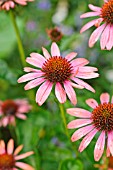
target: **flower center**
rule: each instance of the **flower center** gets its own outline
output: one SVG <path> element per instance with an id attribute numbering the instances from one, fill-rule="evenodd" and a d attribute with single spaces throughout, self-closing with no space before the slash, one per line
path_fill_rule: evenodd
<path id="1" fill-rule="evenodd" d="M 14 168 L 15 162 L 13 155 L 3 154 L 1 155 L 0 156 L 0 170 L 12 170 L 13 166 Z"/>
<path id="2" fill-rule="evenodd" d="M 105 3 L 102 7 L 101 14 L 102 19 L 103 18 L 105 22 L 113 24 L 113 0 L 109 0 L 109 1 Z"/>
<path id="3" fill-rule="evenodd" d="M 2 110 L 5 115 L 14 115 L 16 112 L 18 108 L 17 104 L 12 100 L 5 100 L 7 101 L 3 102 L 2 106 Z"/>
<path id="4" fill-rule="evenodd" d="M 58 82 L 62 83 L 66 80 L 69 79 L 70 76 L 72 72 L 72 68 L 71 64 L 66 60 L 68 59 L 62 58 L 60 55 L 59 57 L 55 56 L 53 57 L 52 57 L 45 62 L 42 67 L 42 72 L 46 73 L 44 75 L 44 77 L 47 79 L 52 82 Z"/>
<path id="5" fill-rule="evenodd" d="M 100 130 L 110 131 L 113 130 L 113 104 L 109 103 L 104 103 L 99 105 L 97 106 L 99 107 L 97 107 L 93 110 L 92 115 L 93 122 L 96 128 Z"/>
<path id="6" fill-rule="evenodd" d="M 51 31 L 51 36 L 54 38 L 56 38 L 60 36 L 61 34 L 58 30 L 54 29 Z"/>

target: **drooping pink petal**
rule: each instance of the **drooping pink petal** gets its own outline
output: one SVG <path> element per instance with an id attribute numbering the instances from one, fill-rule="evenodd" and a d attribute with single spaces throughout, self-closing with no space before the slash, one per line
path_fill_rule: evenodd
<path id="1" fill-rule="evenodd" d="M 109 37 L 108 41 L 106 45 L 107 50 L 111 50 L 111 49 L 113 46 L 113 25 L 111 25 L 110 30 Z"/>
<path id="2" fill-rule="evenodd" d="M 97 12 L 88 12 L 81 15 L 80 18 L 85 18 L 95 16 L 99 16 L 101 12 L 99 11 Z"/>
<path id="3" fill-rule="evenodd" d="M 78 58 L 76 59 L 75 59 L 70 62 L 73 67 L 80 67 L 88 64 L 89 62 L 87 59 L 83 58 Z"/>
<path id="4" fill-rule="evenodd" d="M 36 78 L 36 79 L 29 82 L 25 85 L 24 89 L 27 90 L 31 89 L 37 86 L 38 86 L 46 80 L 43 78 Z"/>
<path id="5" fill-rule="evenodd" d="M 10 139 L 7 145 L 7 152 L 8 154 L 12 154 L 14 149 L 14 140 L 12 139 Z"/>
<path id="6" fill-rule="evenodd" d="M 55 42 L 53 42 L 51 46 L 51 55 L 54 56 L 60 56 L 60 52 L 59 48 Z"/>
<path id="7" fill-rule="evenodd" d="M 23 170 L 35 170 L 33 167 L 25 163 L 21 162 L 16 162 L 15 165 Z"/>
<path id="8" fill-rule="evenodd" d="M 23 154 L 15 156 L 15 160 L 18 160 L 23 159 L 35 153 L 32 151 L 29 152 L 27 152 Z"/>
<path id="9" fill-rule="evenodd" d="M 98 106 L 98 104 L 96 100 L 91 98 L 86 100 L 87 105 L 94 109 Z"/>
<path id="10" fill-rule="evenodd" d="M 89 145 L 92 139 L 93 139 L 95 135 L 98 131 L 97 129 L 94 129 L 86 135 L 83 139 L 81 143 L 80 142 L 79 151 L 81 152 Z"/>
<path id="11" fill-rule="evenodd" d="M 77 56 L 77 53 L 76 52 L 72 52 L 68 54 L 67 54 L 65 58 L 66 59 L 69 61 L 70 61 Z"/>
<path id="12" fill-rule="evenodd" d="M 72 87 L 70 82 L 69 81 L 65 81 L 64 83 L 64 87 L 67 95 L 73 105 L 76 105 L 77 101 L 76 94 L 73 88 Z"/>
<path id="13" fill-rule="evenodd" d="M 88 5 L 90 9 L 96 12 L 100 12 L 101 10 L 101 8 L 93 5 L 91 4 Z"/>
<path id="14" fill-rule="evenodd" d="M 60 103 L 64 103 L 66 100 L 66 95 L 65 91 L 62 86 L 58 81 L 55 86 L 55 94 L 57 98 Z"/>
<path id="15" fill-rule="evenodd" d="M 20 83 L 25 82 L 39 77 L 43 74 L 41 73 L 28 73 L 22 76 L 18 79 L 18 83 Z"/>
<path id="16" fill-rule="evenodd" d="M 95 92 L 95 90 L 88 84 L 82 80 L 79 79 L 75 77 L 76 78 L 72 78 L 72 80 L 76 82 L 78 84 L 82 86 L 88 90 L 93 91 L 91 92 Z"/>
<path id="17" fill-rule="evenodd" d="M 108 147 L 113 157 L 113 132 L 111 131 L 109 132 L 108 133 Z"/>
<path id="18" fill-rule="evenodd" d="M 100 41 L 100 45 L 102 50 L 105 49 L 107 43 L 109 38 L 110 30 L 111 26 L 110 28 L 110 24 L 108 24 L 104 30 L 101 36 Z"/>
<path id="19" fill-rule="evenodd" d="M 94 157 L 95 161 L 99 161 L 99 160 L 101 157 L 104 151 L 105 141 L 105 131 L 102 131 L 96 143 L 94 151 Z"/>
<path id="20" fill-rule="evenodd" d="M 110 97 L 108 93 L 102 93 L 100 97 L 101 104 L 106 103 L 108 103 L 110 99 Z"/>
<path id="21" fill-rule="evenodd" d="M 17 113 L 16 112 L 16 117 L 17 117 L 23 120 L 26 120 L 27 118 L 25 114 Z"/>
<path id="22" fill-rule="evenodd" d="M 85 79 L 89 79 L 99 77 L 99 74 L 98 73 L 90 72 L 79 72 L 78 70 L 78 74 L 77 72 L 76 77 Z"/>
<path id="23" fill-rule="evenodd" d="M 75 119 L 77 120 L 72 120 L 72 121 L 68 123 L 67 128 L 69 129 L 78 128 L 89 124 L 93 122 L 92 121 L 91 119 Z"/>
<path id="24" fill-rule="evenodd" d="M 91 118 L 91 113 L 88 111 L 84 109 L 78 108 L 69 108 L 68 110 L 67 108 L 67 113 L 73 116 L 79 117 L 82 118 Z"/>
<path id="25" fill-rule="evenodd" d="M 91 35 L 89 41 L 89 47 L 93 47 L 95 43 L 96 43 L 100 36 L 106 26 L 106 24 L 103 24 L 97 28 Z"/>
<path id="26" fill-rule="evenodd" d="M 48 51 L 43 47 L 42 46 L 42 50 L 45 57 L 47 59 L 51 58 L 51 57 Z"/>
<path id="27" fill-rule="evenodd" d="M 24 71 L 27 72 L 38 72 L 38 73 L 43 71 L 36 69 L 29 67 L 24 67 Z"/>
<path id="28" fill-rule="evenodd" d="M 19 146 L 15 149 L 14 154 L 15 156 L 22 150 L 23 146 L 24 145 L 21 145 Z"/>
<path id="29" fill-rule="evenodd" d="M 37 91 L 36 96 L 36 102 L 41 106 L 45 101 L 48 97 L 52 89 L 53 83 L 49 82 L 51 81 L 47 81 L 45 82 L 41 85 Z"/>
<path id="30" fill-rule="evenodd" d="M 76 84 L 72 82 L 71 83 L 71 84 L 74 88 L 83 89 L 84 87 L 80 85 Z"/>
<path id="31" fill-rule="evenodd" d="M 5 152 L 5 142 L 2 140 L 0 140 L 0 154 L 4 154 Z"/>
<path id="32" fill-rule="evenodd" d="M 90 126 L 86 126 L 81 128 L 74 132 L 74 133 L 71 138 L 72 143 L 73 142 L 78 140 L 84 136 L 92 130 L 94 129 L 94 126 L 92 125 L 88 125 Z"/>
<path id="33" fill-rule="evenodd" d="M 39 60 L 35 58 L 29 57 L 27 57 L 26 60 L 26 62 L 36 67 L 41 68 L 43 67 L 41 66 L 45 63 L 43 62 L 42 62 Z"/>

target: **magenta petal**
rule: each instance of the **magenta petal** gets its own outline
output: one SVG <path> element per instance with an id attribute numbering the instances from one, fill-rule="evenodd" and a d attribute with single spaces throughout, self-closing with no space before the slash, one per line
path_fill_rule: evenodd
<path id="1" fill-rule="evenodd" d="M 95 109 L 98 105 L 97 101 L 91 98 L 92 99 L 88 99 L 86 100 L 87 106 L 88 104 L 91 108 Z"/>
<path id="2" fill-rule="evenodd" d="M 60 56 L 60 52 L 59 48 L 55 42 L 53 42 L 51 48 L 51 55 L 54 56 Z"/>
<path id="3" fill-rule="evenodd" d="M 66 93 L 70 100 L 73 105 L 76 105 L 77 101 L 76 96 L 76 94 L 73 88 L 72 87 L 70 82 L 69 81 L 65 81 L 64 84 L 64 86 Z"/>
<path id="4" fill-rule="evenodd" d="M 26 82 L 27 81 L 40 77 L 40 75 L 43 73 L 30 73 L 26 74 L 22 76 L 18 79 L 18 83 Z"/>
<path id="5" fill-rule="evenodd" d="M 62 86 L 58 81 L 55 86 L 55 94 L 57 98 L 60 103 L 64 103 L 66 100 L 66 95 L 65 91 Z"/>
<path id="6" fill-rule="evenodd" d="M 95 16 L 99 16 L 101 12 L 99 11 L 97 12 L 88 12 L 81 15 L 80 18 L 85 18 Z"/>
<path id="7" fill-rule="evenodd" d="M 105 131 L 102 131 L 96 143 L 94 151 L 94 157 L 95 161 L 99 161 L 99 160 L 101 157 L 104 151 L 105 141 Z"/>
<path id="8" fill-rule="evenodd" d="M 110 99 L 110 97 L 108 93 L 102 93 L 100 97 L 101 104 L 106 103 L 108 103 Z"/>
<path id="9" fill-rule="evenodd" d="M 96 12 L 102 11 L 101 10 L 101 8 L 93 5 L 91 4 L 88 5 L 90 9 Z"/>
<path id="10" fill-rule="evenodd" d="M 109 132 L 108 133 L 108 147 L 113 157 L 113 132 L 111 131 Z"/>
<path id="11" fill-rule="evenodd" d="M 91 119 L 75 119 L 77 120 L 72 120 L 69 124 L 68 122 L 67 128 L 68 126 L 68 129 L 78 128 L 83 126 L 86 125 L 87 125 L 93 122 L 92 121 Z"/>
<path id="12" fill-rule="evenodd" d="M 106 24 L 104 24 L 100 26 L 91 34 L 89 41 L 89 47 L 93 47 L 95 43 L 96 43 L 100 36 L 106 26 Z"/>
<path id="13" fill-rule="evenodd" d="M 41 106 L 45 101 L 48 97 L 52 89 L 53 83 L 49 82 L 51 81 L 47 81 L 45 82 L 41 85 L 37 91 L 36 96 L 36 102 Z"/>
<path id="14" fill-rule="evenodd" d="M 70 61 L 77 56 L 77 53 L 73 52 L 69 53 L 67 56 L 66 54 L 65 60 L 66 58 L 69 62 Z"/>
<path id="15" fill-rule="evenodd" d="M 98 131 L 97 129 L 94 129 L 86 135 L 83 139 L 81 143 L 80 142 L 79 151 L 81 152 L 89 145 L 92 139 L 93 139 L 95 135 Z"/>
<path id="16" fill-rule="evenodd" d="M 71 138 L 72 142 L 79 140 L 81 138 L 91 131 L 93 128 L 94 130 L 94 126 L 92 125 L 88 125 L 90 126 L 83 127 L 74 132 L 74 133 Z"/>
<path id="17" fill-rule="evenodd" d="M 36 79 L 31 81 L 25 85 L 24 89 L 27 90 L 31 89 L 39 85 L 45 81 L 45 79 L 43 78 L 36 78 Z"/>
<path id="18" fill-rule="evenodd" d="M 101 48 L 102 50 L 105 49 L 107 43 L 109 38 L 110 30 L 110 24 L 108 24 L 104 30 L 101 36 L 100 41 Z"/>
<path id="19" fill-rule="evenodd" d="M 82 118 L 91 118 L 91 113 L 88 111 L 84 109 L 78 108 L 69 108 L 68 110 L 67 108 L 67 113 L 73 116 L 79 117 Z"/>

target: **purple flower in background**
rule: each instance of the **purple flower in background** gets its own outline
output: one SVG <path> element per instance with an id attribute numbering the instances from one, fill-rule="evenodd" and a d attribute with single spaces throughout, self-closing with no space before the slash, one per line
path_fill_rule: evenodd
<path id="1" fill-rule="evenodd" d="M 26 29 L 29 31 L 34 31 L 36 28 L 36 22 L 34 21 L 28 21 L 26 24 Z"/>
<path id="2" fill-rule="evenodd" d="M 51 4 L 49 0 L 41 0 L 41 1 L 37 3 L 37 7 L 40 9 L 45 10 L 49 10 L 51 8 Z"/>

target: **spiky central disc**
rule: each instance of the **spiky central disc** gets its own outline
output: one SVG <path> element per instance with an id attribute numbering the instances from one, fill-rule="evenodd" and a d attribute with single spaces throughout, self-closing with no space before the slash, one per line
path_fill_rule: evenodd
<path id="1" fill-rule="evenodd" d="M 3 154 L 1 155 L 0 156 L 0 170 L 12 170 L 13 166 L 14 168 L 15 162 L 13 155 Z"/>
<path id="2" fill-rule="evenodd" d="M 18 108 L 17 104 L 12 100 L 7 100 L 3 102 L 2 106 L 2 110 L 5 115 L 14 115 L 16 112 Z"/>
<path id="3" fill-rule="evenodd" d="M 109 103 L 104 103 L 99 105 L 97 105 L 99 106 L 95 108 L 92 113 L 92 117 L 94 125 L 97 129 L 102 130 L 109 131 L 113 130 L 113 104 Z"/>
<path id="4" fill-rule="evenodd" d="M 102 7 L 101 14 L 102 19 L 103 18 L 105 22 L 113 24 L 113 0 L 109 0 L 109 1 L 105 3 Z"/>
<path id="5" fill-rule="evenodd" d="M 66 80 L 69 79 L 70 76 L 72 72 L 72 69 L 71 64 L 64 58 L 55 56 L 49 59 L 43 64 L 42 71 L 43 72 L 45 73 L 44 76 L 46 79 L 52 82 L 58 82 L 62 83 Z"/>

